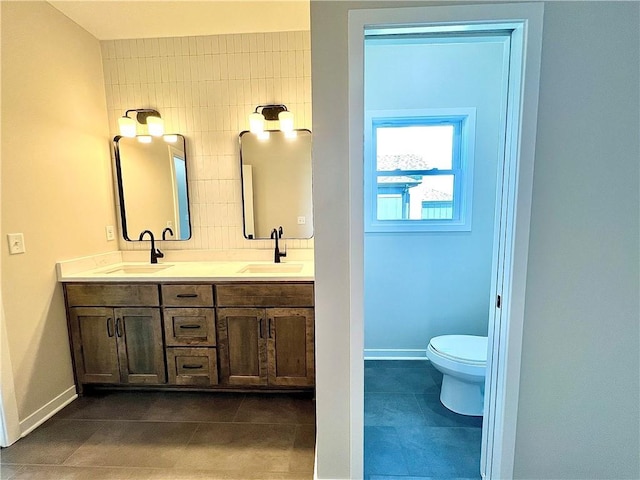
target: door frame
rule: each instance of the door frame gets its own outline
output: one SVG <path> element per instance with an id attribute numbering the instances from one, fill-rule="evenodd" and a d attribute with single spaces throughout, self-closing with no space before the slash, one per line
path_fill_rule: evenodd
<path id="1" fill-rule="evenodd" d="M 364 60 L 364 31 L 374 26 L 421 27 L 439 28 L 443 31 L 469 31 L 483 24 L 502 24 L 512 32 L 511 63 L 509 85 L 503 183 L 507 188 L 496 208 L 497 220 L 495 237 L 492 298 L 501 294 L 502 307 L 492 309 L 489 328 L 489 345 L 482 447 L 481 473 L 484 479 L 511 478 L 513 474 L 520 375 L 520 366 L 533 178 L 544 7 L 542 3 L 394 8 L 349 11 L 349 181 L 350 225 L 349 237 L 350 277 L 350 373 L 351 379 L 362 379 L 364 375 L 364 276 L 363 272 L 364 218 L 363 204 Z M 350 462 L 351 478 L 363 478 L 364 400 L 363 381 L 351 381 L 350 394 Z"/>

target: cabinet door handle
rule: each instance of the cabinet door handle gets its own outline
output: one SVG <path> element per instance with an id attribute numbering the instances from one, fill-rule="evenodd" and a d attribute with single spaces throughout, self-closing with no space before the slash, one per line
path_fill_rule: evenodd
<path id="1" fill-rule="evenodd" d="M 116 320 L 115 326 L 116 334 L 118 337 L 122 337 L 121 320 L 122 319 L 118 318 Z"/>
<path id="2" fill-rule="evenodd" d="M 263 331 L 262 318 L 258 317 L 257 319 L 259 327 L 259 338 L 263 338 Z"/>
<path id="3" fill-rule="evenodd" d="M 179 298 L 197 298 L 198 296 L 198 294 L 192 293 L 186 293 L 182 294 L 177 294 L 176 297 Z"/>
<path id="4" fill-rule="evenodd" d="M 272 319 L 270 318 L 268 318 L 268 336 L 269 338 L 273 338 L 272 333 Z"/>
<path id="5" fill-rule="evenodd" d="M 113 337 L 114 335 L 112 328 L 113 318 L 109 317 L 108 319 L 107 317 L 106 325 L 108 337 Z"/>
<path id="6" fill-rule="evenodd" d="M 203 368 L 203 365 L 201 364 L 198 365 L 194 364 L 184 364 L 182 367 L 182 368 L 187 369 L 199 369 Z"/>
<path id="7" fill-rule="evenodd" d="M 193 324 L 187 324 L 183 325 L 180 325 L 179 328 L 184 329 L 200 329 L 201 327 L 201 325 Z"/>

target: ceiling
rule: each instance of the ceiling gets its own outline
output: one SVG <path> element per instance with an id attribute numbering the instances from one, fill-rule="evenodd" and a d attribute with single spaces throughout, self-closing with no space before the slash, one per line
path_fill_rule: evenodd
<path id="1" fill-rule="evenodd" d="M 140 0 L 118 1 L 49 1 L 50 4 L 100 40 L 188 36 L 240 33 L 309 30 L 310 26 L 309 13 L 309 0 L 295 0 L 275 1 L 271 0 L 197 1 L 152 1 Z"/>

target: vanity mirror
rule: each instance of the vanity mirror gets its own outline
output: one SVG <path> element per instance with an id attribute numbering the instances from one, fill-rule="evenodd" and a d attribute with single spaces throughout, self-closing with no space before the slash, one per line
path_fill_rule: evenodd
<path id="1" fill-rule="evenodd" d="M 191 236 L 191 230 L 188 195 L 185 138 L 178 134 L 159 137 L 144 136 L 144 143 L 137 137 L 131 138 L 118 136 L 114 137 L 114 145 L 122 227 L 124 239 L 128 241 L 137 241 L 142 231 L 151 230 L 157 240 L 188 240 Z"/>
<path id="2" fill-rule="evenodd" d="M 242 132 L 239 137 L 240 143 L 244 229 L 244 237 L 250 239 L 269 239 L 274 228 L 282 227 L 282 238 L 308 239 L 313 236 L 311 163 L 311 131 L 301 128 L 293 134 L 280 131 L 268 131 L 258 135 L 247 131 Z"/>

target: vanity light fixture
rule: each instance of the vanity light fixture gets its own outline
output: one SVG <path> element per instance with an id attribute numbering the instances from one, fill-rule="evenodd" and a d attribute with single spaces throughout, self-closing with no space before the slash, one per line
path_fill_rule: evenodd
<path id="1" fill-rule="evenodd" d="M 125 112 L 124 116 L 118 119 L 118 123 L 120 135 L 124 137 L 135 137 L 137 133 L 137 122 L 143 125 L 147 125 L 146 133 L 149 135 L 158 137 L 163 135 L 164 131 L 164 123 L 158 111 L 151 109 L 130 109 Z M 131 112 L 137 113 L 135 118 L 128 117 Z"/>
<path id="2" fill-rule="evenodd" d="M 141 135 L 136 137 L 140 143 L 151 143 L 152 141 L 152 137 L 149 135 Z"/>
<path id="3" fill-rule="evenodd" d="M 265 139 L 265 121 L 279 121 L 279 129 L 285 133 L 294 131 L 294 114 L 287 109 L 286 105 L 281 104 L 273 105 L 258 105 L 253 113 L 250 114 L 249 119 L 249 131 L 258 135 L 260 139 Z"/>

